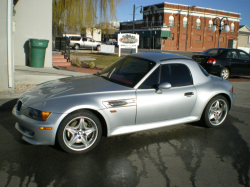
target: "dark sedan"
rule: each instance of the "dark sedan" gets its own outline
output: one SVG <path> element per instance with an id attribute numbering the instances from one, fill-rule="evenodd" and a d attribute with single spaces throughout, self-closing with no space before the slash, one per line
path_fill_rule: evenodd
<path id="1" fill-rule="evenodd" d="M 193 55 L 192 58 L 206 69 L 208 73 L 216 75 L 221 77 L 228 80 L 229 76 L 235 76 L 250 75 L 250 55 L 248 54 L 244 51 L 239 49 L 217 48 L 213 48 L 204 51 L 198 55 Z"/>

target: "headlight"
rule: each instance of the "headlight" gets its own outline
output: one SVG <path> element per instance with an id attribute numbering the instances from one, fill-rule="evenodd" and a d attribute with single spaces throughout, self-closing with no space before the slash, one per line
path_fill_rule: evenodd
<path id="1" fill-rule="evenodd" d="M 28 108 L 24 111 L 24 115 L 26 115 L 26 116 L 36 120 L 42 121 L 46 121 L 50 115 L 52 113 L 50 112 L 40 111 L 32 108 Z"/>

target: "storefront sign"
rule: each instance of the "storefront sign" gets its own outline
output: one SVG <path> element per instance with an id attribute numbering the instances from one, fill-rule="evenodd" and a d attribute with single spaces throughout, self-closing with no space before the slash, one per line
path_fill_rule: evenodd
<path id="1" fill-rule="evenodd" d="M 118 33 L 117 43 L 119 47 L 119 56 L 120 58 L 121 48 L 127 48 L 136 49 L 136 53 L 137 53 L 139 44 L 139 36 L 138 34 L 126 33 L 120 33 L 119 35 Z"/>

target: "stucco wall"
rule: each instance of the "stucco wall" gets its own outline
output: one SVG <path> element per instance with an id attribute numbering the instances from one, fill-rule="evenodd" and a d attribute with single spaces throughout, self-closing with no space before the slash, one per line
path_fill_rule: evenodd
<path id="1" fill-rule="evenodd" d="M 250 48 L 250 43 L 247 42 L 249 42 L 250 32 L 248 36 L 248 34 L 239 34 L 238 41 L 238 46 L 241 47 L 246 47 Z"/>
<path id="2" fill-rule="evenodd" d="M 22 65 L 20 66 L 28 65 L 28 41 L 30 38 L 35 39 L 44 39 L 49 40 L 48 48 L 46 49 L 45 60 L 45 67 L 52 67 L 52 0 L 24 0 L 26 1 L 19 0 L 15 7 L 16 13 L 13 17 L 15 28 L 13 39 L 14 45 L 14 61 L 15 65 Z"/>
<path id="3" fill-rule="evenodd" d="M 11 89 L 13 88 L 8 88 L 8 64 L 7 59 L 8 61 L 7 54 L 8 54 L 7 47 L 8 47 L 7 40 L 8 36 L 7 31 L 7 1 L 9 0 L 3 0 L 2 2 L 1 0 L 0 13 L 0 23 L 1 27 L 0 32 L 0 70 L 0 81 L 1 79 L 0 87 L 0 91 L 5 91 Z"/>

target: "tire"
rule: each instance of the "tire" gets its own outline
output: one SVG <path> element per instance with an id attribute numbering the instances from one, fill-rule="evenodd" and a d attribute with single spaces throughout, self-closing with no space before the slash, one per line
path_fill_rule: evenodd
<path id="1" fill-rule="evenodd" d="M 99 142 L 101 138 L 102 134 L 102 128 L 101 124 L 99 120 L 92 112 L 85 110 L 81 111 L 79 111 L 71 114 L 67 116 L 66 117 L 61 123 L 58 129 L 57 136 L 57 140 L 61 148 L 68 153 L 79 154 L 85 153 L 91 151 Z"/>
<path id="2" fill-rule="evenodd" d="M 74 49 L 77 50 L 81 49 L 80 48 L 80 46 L 81 45 L 78 44 L 74 45 Z"/>
<path id="3" fill-rule="evenodd" d="M 220 77 L 222 77 L 224 79 L 228 79 L 230 75 L 230 72 L 228 68 L 224 67 L 223 67 L 220 72 Z"/>
<path id="4" fill-rule="evenodd" d="M 101 47 L 99 46 L 97 46 L 97 51 L 100 51 L 101 49 Z"/>
<path id="5" fill-rule="evenodd" d="M 203 121 L 207 127 L 211 128 L 219 126 L 221 126 L 225 120 L 227 116 L 228 112 L 228 105 L 229 107 L 228 101 L 224 96 L 220 95 L 213 97 L 208 103 L 204 111 L 203 116 Z"/>

